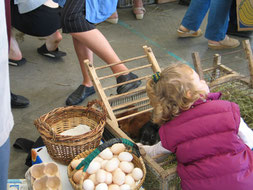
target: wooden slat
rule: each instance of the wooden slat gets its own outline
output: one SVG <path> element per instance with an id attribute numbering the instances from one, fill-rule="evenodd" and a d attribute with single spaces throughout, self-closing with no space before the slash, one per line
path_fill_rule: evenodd
<path id="1" fill-rule="evenodd" d="M 105 76 L 103 77 L 99 77 L 98 80 L 103 80 L 109 78 L 114 77 L 125 74 L 129 72 L 130 72 L 134 71 L 139 70 L 150 67 L 153 65 L 149 64 L 147 65 L 146 65 L 130 69 L 129 69 L 126 71 L 119 72 L 114 74 Z"/>
<path id="2" fill-rule="evenodd" d="M 95 70 L 98 70 L 103 69 L 117 65 L 122 64 L 133 61 L 144 58 L 148 57 L 146 56 L 148 55 L 143 55 L 141 56 L 140 56 L 128 59 L 122 61 L 117 63 L 113 63 L 111 64 L 98 67 L 95 67 Z"/>
<path id="3" fill-rule="evenodd" d="M 194 52 L 193 54 L 192 52 L 192 57 L 194 66 L 197 73 L 198 73 L 201 80 L 204 80 L 204 76 L 202 67 L 200 59 L 199 54 L 198 52 Z"/>
<path id="4" fill-rule="evenodd" d="M 116 114 L 114 111 L 115 115 L 116 115 L 120 114 L 134 110 L 138 110 L 138 109 L 143 107 L 148 106 L 150 105 L 149 101 L 148 103 L 139 105 L 140 106 L 136 106 L 129 108 L 124 109 L 116 112 Z"/>
<path id="5" fill-rule="evenodd" d="M 129 118 L 139 115 L 143 113 L 145 113 L 153 110 L 153 108 L 148 108 L 148 109 L 134 113 L 135 114 L 131 114 L 120 118 L 115 119 L 118 121 L 119 121 Z"/>
<path id="6" fill-rule="evenodd" d="M 151 67 L 154 73 L 158 72 L 162 72 L 161 71 L 160 67 L 155 57 L 151 48 L 146 46 L 143 46 L 144 51 L 146 54 L 149 62 L 152 66 Z"/>
<path id="7" fill-rule="evenodd" d="M 248 60 L 249 69 L 250 75 L 250 85 L 252 89 L 253 87 L 253 58 L 252 51 L 249 40 L 245 40 L 243 41 L 243 45 L 245 52 L 246 56 Z"/>
<path id="8" fill-rule="evenodd" d="M 214 56 L 213 63 L 213 68 L 214 68 L 212 72 L 211 82 L 217 78 L 219 78 L 220 74 L 220 71 L 218 67 L 221 63 L 221 56 L 219 54 L 215 54 Z"/>
<path id="9" fill-rule="evenodd" d="M 103 90 L 107 90 L 113 88 L 123 85 L 131 83 L 137 81 L 147 79 L 152 76 L 151 75 L 147 76 L 141 77 L 134 79 L 128 81 L 113 85 L 109 86 L 103 88 Z"/>
<path id="10" fill-rule="evenodd" d="M 141 86 L 143 87 L 140 87 L 136 89 L 129 91 L 125 93 L 114 95 L 108 97 L 109 102 L 110 101 L 114 99 L 116 99 L 123 98 L 135 93 L 138 93 L 146 91 L 146 87 L 145 86 Z"/>
<path id="11" fill-rule="evenodd" d="M 133 105 L 137 103 L 143 102 L 149 100 L 149 98 L 147 97 L 143 97 L 145 98 L 141 98 L 130 102 L 125 103 L 115 106 L 112 107 L 112 110 L 116 110 L 127 107 L 131 105 Z"/>

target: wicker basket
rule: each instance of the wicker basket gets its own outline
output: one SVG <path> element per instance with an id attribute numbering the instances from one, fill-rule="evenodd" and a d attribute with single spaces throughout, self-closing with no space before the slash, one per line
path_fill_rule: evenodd
<path id="1" fill-rule="evenodd" d="M 134 190 L 139 190 L 144 182 L 145 180 L 146 174 L 146 170 L 145 165 L 141 156 L 139 150 L 138 146 L 132 142 L 126 139 L 120 138 L 114 138 L 110 140 L 99 146 L 94 150 L 88 150 L 80 154 L 73 159 L 77 160 L 81 158 L 86 158 L 78 165 L 77 169 L 82 167 L 84 165 L 83 172 L 86 172 L 87 169 L 92 160 L 101 152 L 108 147 L 110 147 L 114 144 L 118 143 L 122 143 L 126 145 L 127 148 L 126 151 L 132 154 L 133 158 L 132 163 L 133 163 L 135 167 L 139 167 L 143 172 L 143 177 L 138 184 Z M 72 177 L 77 170 L 73 170 L 70 164 L 69 164 L 67 169 L 69 180 L 72 186 L 75 190 L 82 190 L 82 183 L 78 184 L 77 184 L 73 181 Z M 83 182 L 83 176 L 81 181 Z"/>
<path id="2" fill-rule="evenodd" d="M 74 158 L 79 154 L 87 150 L 96 148 L 100 143 L 104 129 L 106 118 L 106 112 L 103 102 L 96 100 L 94 100 L 88 103 L 87 107 L 79 106 L 73 106 L 63 107 L 57 108 L 48 113 L 41 116 L 41 117 L 34 121 L 34 124 L 40 133 L 41 136 L 49 154 L 52 159 L 63 164 L 68 165 L 70 161 Z M 88 125 L 91 129 L 91 131 L 83 134 L 74 136 L 60 135 L 60 133 L 67 130 L 75 127 L 80 124 Z M 102 112 L 92 107 L 98 105 L 102 108 Z"/>

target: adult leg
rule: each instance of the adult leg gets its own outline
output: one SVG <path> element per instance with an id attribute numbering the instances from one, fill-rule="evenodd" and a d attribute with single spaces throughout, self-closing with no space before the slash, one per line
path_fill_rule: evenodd
<path id="1" fill-rule="evenodd" d="M 210 0 L 192 0 L 182 21 L 181 25 L 188 29 L 188 30 L 197 31 L 199 28 L 209 8 L 210 4 Z"/>
<path id="2" fill-rule="evenodd" d="M 17 61 L 22 59 L 22 54 L 17 41 L 16 40 L 15 36 L 14 35 L 12 31 L 11 36 L 10 45 L 9 58 L 10 59 L 15 60 Z"/>
<path id="3" fill-rule="evenodd" d="M 136 16 L 136 19 L 141 20 L 139 19 L 143 19 L 143 17 L 146 11 L 144 7 L 143 6 L 143 0 L 133 0 L 133 12 Z"/>
<path id="4" fill-rule="evenodd" d="M 224 39 L 225 37 L 228 25 L 229 15 L 229 11 L 231 6 L 232 0 L 211 0 L 210 9 L 208 17 L 208 23 L 206 29 L 205 37 L 210 40 L 215 41 L 220 41 Z"/>
<path id="5" fill-rule="evenodd" d="M 8 171 L 9 166 L 10 150 L 10 145 L 9 138 L 0 148 L 0 156 L 1 154 L 0 159 L 1 166 L 0 175 L 0 189 L 2 190 L 6 190 L 7 188 Z"/>
<path id="6" fill-rule="evenodd" d="M 81 43 L 82 43 L 98 56 L 104 61 L 108 64 L 116 63 L 121 61 L 107 40 L 101 32 L 97 29 L 94 29 L 89 31 L 76 33 L 71 33 L 72 36 Z M 126 71 L 128 70 L 126 66 L 124 64 L 121 64 L 111 67 L 113 73 L 117 73 L 121 72 Z"/>
<path id="7" fill-rule="evenodd" d="M 229 13 L 232 1 L 233 0 L 212 0 L 211 2 L 209 14 L 208 19 L 208 23 L 206 29 L 205 37 L 209 40 L 208 43 L 208 47 L 212 49 L 219 49 L 234 48 L 240 45 L 240 43 L 237 39 L 229 38 L 226 34 L 228 26 L 229 17 Z"/>
<path id="8" fill-rule="evenodd" d="M 60 32 L 59 31 L 58 29 L 56 32 L 47 37 L 46 38 L 46 47 L 48 51 L 55 51 L 58 47 L 58 46 L 62 39 L 62 36 Z"/>
<path id="9" fill-rule="evenodd" d="M 91 80 L 84 66 L 83 60 L 89 59 L 90 62 L 93 63 L 93 52 L 83 43 L 74 38 L 72 38 L 76 54 L 78 58 L 82 73 L 83 77 L 83 81 L 81 85 L 72 93 L 69 96 L 66 101 L 66 105 L 75 105 L 80 103 L 87 97 L 95 93 L 95 91 Z"/>

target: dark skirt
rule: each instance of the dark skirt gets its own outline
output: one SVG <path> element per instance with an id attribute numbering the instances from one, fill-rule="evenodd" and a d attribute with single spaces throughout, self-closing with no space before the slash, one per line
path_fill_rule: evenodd
<path id="1" fill-rule="evenodd" d="M 12 27 L 13 27 L 22 32 L 29 35 L 34 36 L 43 37 L 48 36 L 56 32 L 56 30 L 60 29 L 61 25 L 60 8 L 51 8 L 44 5 L 42 5 L 34 10 L 27 13 L 21 14 L 20 14 L 18 10 L 18 6 L 14 4 L 14 0 L 11 0 L 11 15 Z"/>
<path id="2" fill-rule="evenodd" d="M 62 29 L 64 33 L 68 33 L 85 32 L 90 30 L 95 29 L 95 25 L 92 23 L 88 22 L 85 18 L 85 0 L 66 0 L 66 2 L 62 10 L 62 18 L 61 16 Z"/>

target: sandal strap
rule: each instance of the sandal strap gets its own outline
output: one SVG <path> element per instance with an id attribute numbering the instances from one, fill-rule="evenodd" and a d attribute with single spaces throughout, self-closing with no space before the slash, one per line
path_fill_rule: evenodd
<path id="1" fill-rule="evenodd" d="M 144 14 L 146 11 L 144 7 L 133 7 L 133 10 L 134 14 Z M 143 12 L 141 13 L 136 13 L 138 12 Z"/>

